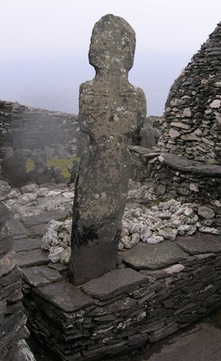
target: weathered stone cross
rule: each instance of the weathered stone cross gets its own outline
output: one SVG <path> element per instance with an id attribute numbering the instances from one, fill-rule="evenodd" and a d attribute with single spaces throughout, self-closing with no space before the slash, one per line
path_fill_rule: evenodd
<path id="1" fill-rule="evenodd" d="M 96 75 L 93 80 L 83 83 L 80 88 L 79 109 L 79 122 L 81 130 L 89 136 L 89 146 L 81 162 L 76 182 L 73 215 L 72 240 L 72 253 L 70 263 L 70 268 L 73 283 L 77 285 L 100 276 L 116 267 L 118 244 L 120 238 L 122 218 L 126 201 L 131 168 L 130 155 L 127 149 L 127 142 L 129 137 L 136 129 L 138 123 L 144 121 L 146 114 L 146 103 L 145 96 L 142 90 L 131 85 L 128 80 L 128 73 L 133 64 L 135 48 L 135 32 L 124 19 L 113 15 L 105 15 L 95 24 L 92 34 L 89 55 L 89 62 L 95 69 Z"/>

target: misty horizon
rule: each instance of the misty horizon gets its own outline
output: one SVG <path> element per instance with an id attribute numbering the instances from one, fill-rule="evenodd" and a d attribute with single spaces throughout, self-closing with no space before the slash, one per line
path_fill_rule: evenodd
<path id="1" fill-rule="evenodd" d="M 5 61 L 0 61 L 1 68 L 4 68 L 3 78 L 0 84 L 0 99 L 8 101 L 18 102 L 24 105 L 45 109 L 78 114 L 78 105 L 79 87 L 81 83 L 91 79 L 94 77 L 95 72 L 88 62 L 87 55 L 84 56 L 84 60 L 72 55 L 69 59 L 65 58 L 56 59 L 56 60 L 48 58 L 44 59 L 20 59 L 15 62 Z M 190 54 L 173 55 L 158 54 L 154 56 L 147 55 L 135 60 L 133 67 L 129 74 L 129 80 L 134 86 L 142 88 L 146 96 L 147 102 L 147 115 L 154 115 L 159 116 L 163 115 L 165 103 L 170 89 L 174 81 L 179 75 L 190 59 Z"/>

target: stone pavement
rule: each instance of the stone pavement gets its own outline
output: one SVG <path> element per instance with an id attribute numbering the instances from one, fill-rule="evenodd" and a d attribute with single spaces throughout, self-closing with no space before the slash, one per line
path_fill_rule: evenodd
<path id="1" fill-rule="evenodd" d="M 221 330 L 209 324 L 205 323 L 201 323 L 196 325 L 190 329 L 182 333 L 168 338 L 157 343 L 146 353 L 144 352 L 143 356 L 137 359 L 137 361 L 183 361 L 221 361 Z"/>

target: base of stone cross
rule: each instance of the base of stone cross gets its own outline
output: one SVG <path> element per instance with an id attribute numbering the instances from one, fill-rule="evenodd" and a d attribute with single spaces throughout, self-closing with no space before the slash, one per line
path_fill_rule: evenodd
<path id="1" fill-rule="evenodd" d="M 82 284 L 90 280 L 101 276 L 115 268 L 117 263 L 118 245 L 116 241 L 111 242 L 98 242 L 97 244 L 81 246 L 81 247 L 74 246 L 73 248 L 70 265 L 70 270 L 72 275 L 71 280 L 72 284 L 78 285 Z M 84 262 L 81 261 L 84 260 Z"/>

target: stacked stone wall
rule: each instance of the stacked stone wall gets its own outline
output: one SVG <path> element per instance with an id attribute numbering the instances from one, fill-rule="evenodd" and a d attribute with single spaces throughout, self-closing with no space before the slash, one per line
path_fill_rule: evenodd
<path id="1" fill-rule="evenodd" d="M 221 23 L 219 23 L 214 32 L 210 35 L 208 39 L 202 46 L 198 53 L 194 55 L 191 61 L 176 80 L 171 88 L 166 104 L 165 113 L 164 131 L 158 145 L 162 151 L 183 155 L 189 159 L 203 162 L 209 164 L 220 164 L 221 160 L 221 137 L 220 133 L 221 125 Z"/>
<path id="2" fill-rule="evenodd" d="M 187 257 L 178 263 L 158 269 L 139 269 L 139 264 L 135 270 L 127 267 L 110 272 L 77 288 L 66 281 L 61 281 L 55 273 L 49 275 L 55 282 L 49 284 L 49 279 L 41 266 L 37 272 L 36 267 L 23 269 L 24 285 L 25 296 L 24 301 L 29 321 L 29 326 L 38 339 L 42 340 L 57 355 L 58 359 L 65 361 L 82 360 L 96 360 L 122 353 L 127 353 L 133 349 L 156 342 L 161 339 L 206 317 L 221 306 L 220 290 L 221 282 L 221 257 L 219 241 L 214 241 L 214 249 L 212 240 L 208 238 L 205 243 L 198 239 L 195 247 L 195 240 L 180 239 L 177 244 L 190 253 Z M 125 257 L 125 262 L 129 264 L 131 259 L 130 255 Z"/>
<path id="3" fill-rule="evenodd" d="M 15 253 L 13 250 L 13 237 L 10 225 L 10 216 L 8 208 L 0 201 L 0 355 L 2 361 L 34 361 L 34 358 L 29 349 L 24 339 L 28 337 L 29 333 L 26 327 L 26 318 L 22 303 L 21 280 L 21 274 L 16 264 Z M 1 189 L 0 200 L 8 187 L 6 183 L 1 183 L 0 187 Z"/>
<path id="4" fill-rule="evenodd" d="M 54 111 L 43 110 L 41 109 L 24 106 L 18 103 L 7 102 L 5 101 L 0 101 L 0 142 L 2 147 L 11 147 L 14 151 L 18 149 L 26 149 L 31 150 L 38 149 L 45 150 L 46 154 L 48 149 L 56 154 L 56 149 L 60 145 L 64 147 L 64 151 L 69 155 L 74 153 L 76 149 L 75 145 L 76 141 L 77 117 L 73 115 Z"/>

